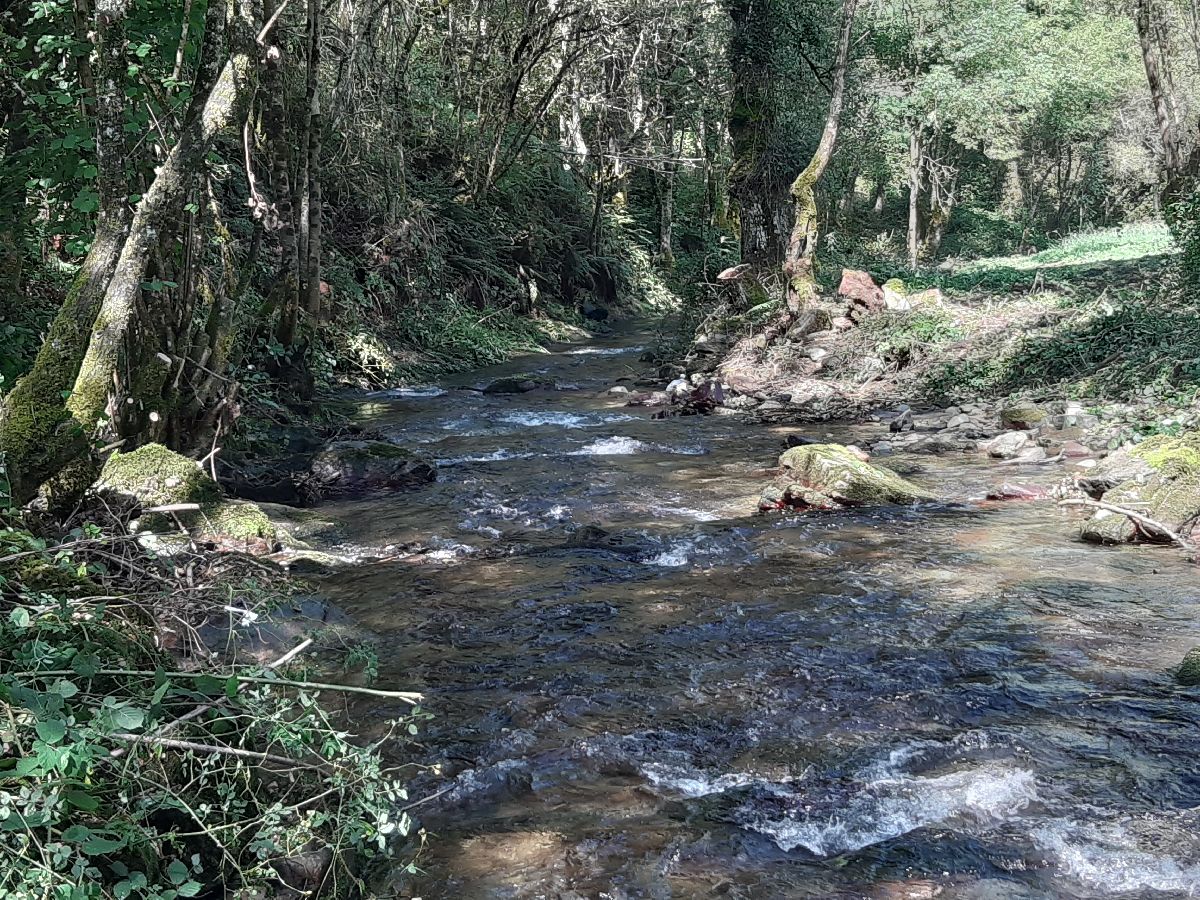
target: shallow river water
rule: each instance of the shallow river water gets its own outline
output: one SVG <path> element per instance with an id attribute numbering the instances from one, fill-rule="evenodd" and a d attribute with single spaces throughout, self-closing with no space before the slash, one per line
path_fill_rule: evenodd
<path id="1" fill-rule="evenodd" d="M 1016 469 L 969 456 L 896 456 L 887 462 L 950 499 L 920 507 L 790 517 L 754 515 L 755 499 L 789 432 L 853 441 L 866 427 L 755 427 L 733 416 L 652 421 L 649 410 L 625 408 L 606 388 L 640 371 L 639 334 L 628 333 L 459 379 L 435 389 L 383 392 L 362 400 L 360 419 L 440 461 L 439 483 L 411 493 L 321 507 L 347 548 L 378 555 L 415 542 L 433 550 L 417 558 L 361 566 L 317 580 L 316 589 L 378 638 L 381 683 L 426 691 L 434 717 L 411 754 L 443 771 L 417 780 L 413 796 L 438 795 L 414 811 L 432 835 L 419 878 L 403 882 L 402 896 L 427 898 L 1001 898 L 1186 897 L 1200 894 L 1200 694 L 1174 686 L 1169 670 L 1200 637 L 1195 569 L 1170 549 L 1102 549 L 1078 543 L 1072 517 L 1049 503 L 988 504 L 974 500 L 1002 481 L 1049 482 L 1066 474 L 1054 465 Z M 472 389 L 498 374 L 538 370 L 575 389 L 493 397 Z M 400 710 L 382 702 L 357 707 L 355 723 L 368 732 Z M 612 533 L 606 545 L 575 546 L 570 534 L 593 523 Z"/>

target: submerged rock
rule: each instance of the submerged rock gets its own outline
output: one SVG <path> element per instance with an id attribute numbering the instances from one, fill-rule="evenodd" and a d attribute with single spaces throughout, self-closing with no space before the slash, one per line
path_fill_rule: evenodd
<path id="1" fill-rule="evenodd" d="M 411 452 L 385 441 L 369 440 L 352 440 L 331 443 L 313 459 L 310 469 L 311 476 L 325 496 L 345 497 L 380 491 L 391 491 L 409 488 L 436 480 L 436 469 L 433 464 Z"/>
<path id="2" fill-rule="evenodd" d="M 779 464 L 786 471 L 777 483 L 764 491 L 760 501 L 760 508 L 766 509 L 790 507 L 823 509 L 882 504 L 907 504 L 934 499 L 933 494 L 886 468 L 873 465 L 863 459 L 862 451 L 836 444 L 817 444 L 790 448 L 779 459 Z"/>
<path id="3" fill-rule="evenodd" d="M 1095 496 L 1101 489 L 1104 502 L 1134 511 L 1182 536 L 1189 535 L 1200 516 L 1200 432 L 1193 432 L 1178 437 L 1154 436 L 1136 447 L 1114 454 L 1080 480 L 1080 486 Z M 1166 536 L 1119 513 L 1097 509 L 1083 527 L 1082 534 L 1085 540 L 1101 543 L 1121 543 L 1139 540 L 1167 541 Z M 1108 488 L 1116 478 L 1122 476 L 1124 480 Z"/>
<path id="4" fill-rule="evenodd" d="M 482 389 L 484 394 L 514 394 L 525 393 L 544 388 L 554 387 L 553 379 L 538 374 L 519 374 L 495 379 Z"/>

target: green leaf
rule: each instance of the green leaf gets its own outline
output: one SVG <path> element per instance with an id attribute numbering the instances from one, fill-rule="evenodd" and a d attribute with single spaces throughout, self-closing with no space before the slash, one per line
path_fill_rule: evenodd
<path id="1" fill-rule="evenodd" d="M 173 885 L 180 885 L 189 879 L 190 871 L 187 865 L 178 860 L 174 860 L 168 866 L 166 872 Z"/>
<path id="2" fill-rule="evenodd" d="M 99 808 L 100 802 L 97 798 L 84 791 L 78 790 L 69 790 L 64 793 L 64 797 L 68 804 L 83 811 L 92 812 Z"/>
<path id="3" fill-rule="evenodd" d="M 126 730 L 140 728 L 145 720 L 145 711 L 139 708 L 130 706 L 122 706 L 112 711 L 112 722 L 115 727 Z"/>
<path id="4" fill-rule="evenodd" d="M 108 837 L 98 834 L 93 834 L 90 838 L 83 842 L 82 848 L 87 854 L 96 855 L 111 853 L 121 849 L 125 846 L 126 842 L 124 838 L 116 838 Z"/>
<path id="5" fill-rule="evenodd" d="M 225 694 L 227 698 L 232 699 L 237 695 L 239 688 L 239 683 L 236 676 L 231 676 L 226 680 L 225 687 Z"/>
<path id="6" fill-rule="evenodd" d="M 56 744 L 62 740 L 66 734 L 66 725 L 62 720 L 54 719 L 52 720 L 41 721 L 36 724 L 35 729 L 40 739 L 48 744 Z"/>
<path id="7" fill-rule="evenodd" d="M 31 617 L 29 611 L 23 607 L 16 607 L 10 612 L 9 619 L 11 624 L 18 629 L 27 629 L 31 624 Z"/>
<path id="8" fill-rule="evenodd" d="M 178 895 L 185 897 L 194 897 L 200 892 L 202 885 L 195 881 L 188 881 L 178 887 Z"/>

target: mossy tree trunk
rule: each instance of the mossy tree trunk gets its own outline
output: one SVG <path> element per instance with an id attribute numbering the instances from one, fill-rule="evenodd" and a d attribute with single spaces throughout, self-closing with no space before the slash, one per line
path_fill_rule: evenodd
<path id="1" fill-rule="evenodd" d="M 733 81 L 733 92 L 728 119 L 728 128 L 733 160 L 728 176 L 730 197 L 740 236 L 742 261 L 761 271 L 776 270 L 783 257 L 786 227 L 783 223 L 786 212 L 786 182 L 778 184 L 768 160 L 768 151 L 777 127 L 776 106 L 772 90 L 773 72 L 773 50 L 776 40 L 774 6 L 769 0 L 724 0 L 732 25 L 728 55 Z"/>
<path id="2" fill-rule="evenodd" d="M 819 226 L 816 187 L 831 161 L 837 140 L 846 92 L 846 78 L 849 62 L 851 42 L 858 0 L 844 0 L 841 23 L 834 66 L 830 103 L 820 141 L 809 163 L 792 184 L 791 193 L 794 202 L 795 220 L 783 263 L 788 313 L 793 315 L 812 301 L 816 294 L 815 257 L 819 236 Z"/>
<path id="3" fill-rule="evenodd" d="M 92 9 L 91 34 L 95 55 L 95 94 L 87 100 L 96 117 L 94 136 L 100 209 L 90 249 L 52 323 L 32 367 L 0 404 L 0 446 L 12 499 L 21 504 L 32 498 L 39 487 L 86 449 L 85 433 L 63 402 L 75 383 L 99 308 L 125 242 L 130 219 L 126 173 L 124 118 L 126 69 L 124 23 L 128 7 L 126 0 L 103 0 Z"/>
<path id="4" fill-rule="evenodd" d="M 160 318 L 153 308 L 162 295 L 142 294 L 142 282 L 162 233 L 174 225 L 208 150 L 219 137 L 234 135 L 246 116 L 256 82 L 255 23 L 258 18 L 251 0 L 240 0 L 231 17 L 231 47 L 210 90 L 195 97 L 176 142 L 138 206 L 96 318 L 68 406 L 75 419 L 88 431 L 97 427 L 103 436 L 134 437 L 153 409 L 138 409 L 139 394 L 129 363 L 151 357 L 157 348 L 139 346 L 139 303 L 146 303 L 149 317 Z M 126 405 L 134 407 L 135 415 L 124 415 Z"/>

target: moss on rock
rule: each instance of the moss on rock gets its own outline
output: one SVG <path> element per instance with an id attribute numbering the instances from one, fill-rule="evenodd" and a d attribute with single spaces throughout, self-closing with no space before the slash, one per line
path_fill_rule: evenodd
<path id="1" fill-rule="evenodd" d="M 107 460 L 93 489 L 97 494 L 129 504 L 143 510 L 180 504 L 198 504 L 199 510 L 184 510 L 171 513 L 143 512 L 137 522 L 140 531 L 173 531 L 179 522 L 192 534 L 260 545 L 264 540 L 270 550 L 278 543 L 278 532 L 265 512 L 255 503 L 224 498 L 216 482 L 204 473 L 194 461 L 158 444 L 149 444 L 128 453 L 115 453 Z"/>
<path id="2" fill-rule="evenodd" d="M 1102 464 L 1084 488 L 1095 496 L 1095 487 L 1107 487 L 1103 479 L 1110 473 L 1121 473 L 1126 476 L 1123 481 L 1105 490 L 1102 495 L 1106 503 L 1136 511 L 1178 533 L 1187 534 L 1200 518 L 1200 433 L 1192 432 L 1178 437 L 1158 436 L 1150 438 L 1131 450 L 1115 454 Z M 1164 535 L 1151 534 L 1123 515 L 1105 510 L 1097 510 L 1082 527 L 1082 536 L 1087 540 L 1100 543 L 1123 543 L 1145 538 L 1165 542 Z"/>
<path id="3" fill-rule="evenodd" d="M 780 457 L 779 464 L 787 471 L 777 486 L 764 493 L 763 502 L 778 501 L 780 488 L 786 506 L 794 498 L 809 507 L 828 508 L 828 501 L 840 506 L 857 506 L 887 504 L 906 504 L 935 499 L 935 495 L 886 468 L 874 465 L 861 458 L 850 448 L 834 444 L 817 444 L 791 448 Z"/>
<path id="4" fill-rule="evenodd" d="M 1005 406 L 1000 413 L 1001 423 L 1005 429 L 1026 430 L 1035 428 L 1043 423 L 1048 417 L 1047 412 L 1038 405 L 1027 402 L 1017 402 Z"/>
<path id="5" fill-rule="evenodd" d="M 1183 686 L 1195 686 L 1200 685 L 1200 647 L 1195 647 L 1188 652 L 1176 672 L 1176 681 Z"/>
<path id="6" fill-rule="evenodd" d="M 196 462 L 159 444 L 148 444 L 128 453 L 114 452 L 106 462 L 94 489 L 98 493 L 110 495 L 148 507 L 187 503 L 214 503 L 221 499 L 218 485 L 201 470 Z"/>

